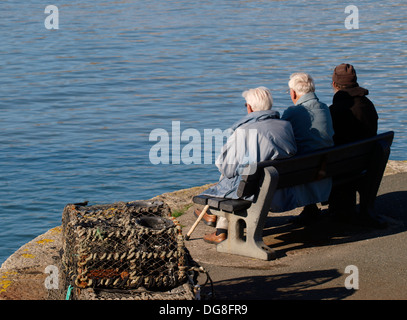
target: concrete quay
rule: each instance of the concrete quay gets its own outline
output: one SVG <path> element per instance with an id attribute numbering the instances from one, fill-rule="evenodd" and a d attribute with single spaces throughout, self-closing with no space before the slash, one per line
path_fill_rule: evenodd
<path id="1" fill-rule="evenodd" d="M 375 229 L 359 225 L 334 221 L 328 217 L 312 225 L 305 227 L 298 227 L 287 222 L 288 218 L 299 213 L 301 208 L 280 214 L 270 213 L 264 231 L 264 240 L 267 245 L 276 250 L 278 258 L 272 261 L 263 261 L 239 256 L 217 253 L 216 246 L 205 243 L 202 239 L 205 234 L 214 230 L 201 222 L 185 244 L 195 260 L 207 270 L 212 280 L 215 298 L 219 300 L 400 300 L 407 299 L 407 207 L 407 161 L 389 161 L 376 201 L 375 211 L 387 220 L 388 226 L 384 229 Z M 61 226 L 57 226 L 21 247 L 4 262 L 0 269 L 0 300 L 47 300 L 47 291 L 44 285 L 45 280 L 48 275 L 45 270 L 47 266 L 55 264 L 59 257 L 61 246 Z M 204 190 L 209 186 L 202 186 L 159 195 L 153 199 L 165 201 L 171 208 L 173 212 L 184 213 L 176 219 L 182 224 L 184 236 L 197 218 L 193 214 L 194 206 L 191 201 L 193 196 Z M 209 283 L 202 288 L 202 296 L 208 296 L 211 292 Z"/>

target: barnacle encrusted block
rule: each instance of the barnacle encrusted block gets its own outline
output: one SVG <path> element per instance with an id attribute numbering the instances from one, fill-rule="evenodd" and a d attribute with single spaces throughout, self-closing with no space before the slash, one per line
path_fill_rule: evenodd
<path id="1" fill-rule="evenodd" d="M 65 271 L 66 282 L 72 286 L 80 289 L 91 288 L 133 289 L 141 288 L 151 290 L 169 290 L 183 284 L 187 281 L 186 268 L 186 255 L 184 241 L 179 223 L 171 216 L 169 207 L 165 203 L 158 201 L 136 201 L 127 203 L 119 202 L 114 204 L 89 206 L 81 204 L 69 204 L 64 208 L 62 221 L 63 227 L 63 245 L 62 264 Z"/>

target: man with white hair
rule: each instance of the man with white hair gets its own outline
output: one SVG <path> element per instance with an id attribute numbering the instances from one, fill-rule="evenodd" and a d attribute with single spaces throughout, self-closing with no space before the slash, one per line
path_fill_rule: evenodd
<path id="1" fill-rule="evenodd" d="M 278 112 L 271 109 L 273 101 L 270 91 L 264 87 L 257 88 L 244 91 L 242 95 L 246 101 L 245 107 L 247 114 L 230 128 L 233 132 L 222 149 L 216 163 L 221 175 L 219 182 L 215 185 L 202 193 L 204 195 L 234 199 L 238 198 L 236 192 L 241 179 L 241 173 L 248 164 L 262 161 L 287 158 L 293 156 L 297 151 L 294 134 L 291 126 L 288 121 L 281 120 Z M 216 232 L 204 236 L 204 241 L 216 244 L 226 239 L 228 224 L 226 218 L 221 217 L 217 219 Z M 216 216 L 207 213 L 204 217 L 204 222 L 214 221 Z M 199 215 L 199 210 L 196 210 L 194 214 Z M 285 201 L 284 197 L 280 197 L 283 201 Z"/>
<path id="2" fill-rule="evenodd" d="M 289 107 L 283 114 L 282 119 L 289 121 L 292 125 L 297 145 L 297 154 L 302 154 L 324 148 L 333 146 L 333 136 L 334 132 L 330 112 L 328 106 L 320 101 L 315 93 L 315 85 L 311 76 L 306 73 L 295 73 L 291 75 L 288 83 L 290 92 L 290 96 L 295 106 Z M 304 206 L 303 210 L 299 216 L 294 218 L 292 222 L 302 224 L 306 224 L 318 218 L 320 213 L 316 203 L 328 201 L 332 185 L 331 178 L 291 188 L 295 193 L 298 207 Z"/>

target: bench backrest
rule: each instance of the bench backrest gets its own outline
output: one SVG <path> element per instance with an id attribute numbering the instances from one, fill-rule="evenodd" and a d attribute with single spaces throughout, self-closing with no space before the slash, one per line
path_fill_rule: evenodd
<path id="1" fill-rule="evenodd" d="M 348 144 L 319 150 L 314 152 L 281 160 L 270 160 L 254 164 L 255 170 L 250 171 L 255 173 L 250 175 L 242 176 L 242 180 L 239 185 L 237 193 L 239 197 L 250 196 L 258 192 L 264 173 L 264 168 L 272 166 L 279 172 L 279 179 L 277 189 L 303 184 L 330 177 L 340 177 L 349 174 L 356 175 L 362 172 L 366 172 L 387 163 L 391 145 L 394 137 L 394 132 L 390 131 L 373 137 Z"/>

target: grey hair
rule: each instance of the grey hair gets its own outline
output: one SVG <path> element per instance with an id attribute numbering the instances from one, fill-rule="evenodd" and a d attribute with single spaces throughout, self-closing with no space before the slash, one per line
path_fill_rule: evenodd
<path id="1" fill-rule="evenodd" d="M 265 87 L 257 87 L 259 88 L 251 89 L 247 90 L 242 93 L 242 97 L 244 97 L 247 103 L 252 107 L 253 111 L 257 111 L 270 110 L 272 106 L 273 102 L 273 99 L 271 93 L 269 89 Z"/>
<path id="2" fill-rule="evenodd" d="M 292 89 L 298 94 L 302 95 L 311 92 L 315 92 L 315 86 L 313 78 L 312 78 L 309 74 L 305 73 L 300 72 L 302 73 L 293 73 L 290 77 L 290 79 L 288 83 L 290 89 Z"/>

